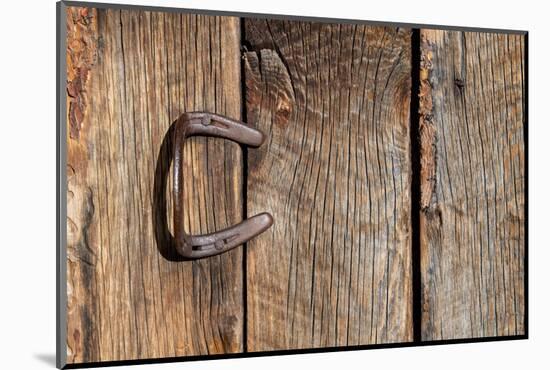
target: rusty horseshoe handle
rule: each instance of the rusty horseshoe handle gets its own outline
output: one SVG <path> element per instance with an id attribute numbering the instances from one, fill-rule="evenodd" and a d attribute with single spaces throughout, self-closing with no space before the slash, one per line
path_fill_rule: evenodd
<path id="1" fill-rule="evenodd" d="M 176 249 L 181 256 L 190 259 L 196 259 L 216 255 L 232 249 L 242 244 L 265 231 L 273 224 L 273 217 L 268 213 L 262 213 L 247 219 L 240 223 L 219 231 L 202 235 L 190 235 L 185 232 L 183 222 L 183 146 L 186 138 L 192 136 L 208 136 L 224 138 L 252 147 L 260 147 L 265 139 L 265 135 L 261 132 L 242 123 L 219 115 L 203 112 L 194 112 L 192 113 L 185 113 L 179 117 L 175 124 L 174 137 L 174 175 L 173 180 L 174 208 L 174 234 Z"/>

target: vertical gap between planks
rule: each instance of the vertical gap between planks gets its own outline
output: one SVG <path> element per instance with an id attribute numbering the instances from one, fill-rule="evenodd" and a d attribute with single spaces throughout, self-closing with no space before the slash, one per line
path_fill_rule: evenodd
<path id="1" fill-rule="evenodd" d="M 239 18 L 240 34 L 239 49 L 240 47 L 240 59 L 241 63 L 240 67 L 241 97 L 241 120 L 247 124 L 246 88 L 245 67 L 242 56 L 242 52 L 245 39 L 244 18 Z M 243 353 L 248 352 L 247 344 L 248 328 L 248 315 L 247 292 L 247 249 L 248 243 L 243 243 L 243 250 L 242 260 L 243 272 L 243 284 L 242 282 L 243 290 Z M 248 218 L 247 207 L 248 166 L 248 150 L 247 146 L 241 144 L 242 154 L 242 216 L 243 220 Z"/>
<path id="2" fill-rule="evenodd" d="M 411 187 L 411 214 L 412 280 L 413 318 L 413 341 L 416 343 L 421 342 L 422 318 L 422 301 L 421 278 L 421 232 L 420 223 L 421 201 L 421 181 L 420 177 L 421 165 L 421 157 L 419 117 L 419 102 L 420 80 L 419 76 L 420 68 L 420 29 L 412 29 L 411 42 L 411 87 L 410 114 L 411 166 L 412 170 Z"/>
<path id="3" fill-rule="evenodd" d="M 524 241 L 525 245 L 523 255 L 523 292 L 524 297 L 523 328 L 526 338 L 529 338 L 529 258 L 528 254 L 529 248 L 529 228 L 528 224 L 529 214 L 529 185 L 528 181 L 529 177 L 529 143 L 529 130 L 528 126 L 529 122 L 529 39 L 529 33 L 526 31 L 524 38 L 525 46 L 523 50 L 523 60 L 525 61 L 523 73 L 523 94 L 524 98 L 523 103 L 523 151 L 525 156 L 523 165 L 524 169 L 524 194 L 523 218 L 525 223 L 524 228 Z"/>

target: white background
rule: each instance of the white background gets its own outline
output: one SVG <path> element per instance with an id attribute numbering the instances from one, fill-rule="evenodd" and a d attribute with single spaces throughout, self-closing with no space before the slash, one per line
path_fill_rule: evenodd
<path id="1" fill-rule="evenodd" d="M 13 369 L 53 368 L 55 361 L 55 140 L 55 0 L 19 1 L 3 1 L 0 16 L 0 92 L 0 226 L 0 368 Z M 135 369 L 247 369 L 318 368 L 337 369 L 342 368 L 463 369 L 484 367 L 494 369 L 549 368 L 550 328 L 549 282 L 550 258 L 548 239 L 549 210 L 550 86 L 550 14 L 544 1 L 477 1 L 454 0 L 450 2 L 405 0 L 350 1 L 346 0 L 301 2 L 294 0 L 261 1 L 245 0 L 219 1 L 210 0 L 189 1 L 128 0 L 127 3 L 191 8 L 419 23 L 529 30 L 529 255 L 530 339 L 518 341 L 299 355 L 124 367 Z"/>

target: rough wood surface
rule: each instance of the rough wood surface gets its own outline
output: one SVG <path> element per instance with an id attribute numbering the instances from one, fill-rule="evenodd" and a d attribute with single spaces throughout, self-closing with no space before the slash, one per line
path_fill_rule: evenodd
<path id="1" fill-rule="evenodd" d="M 275 222 L 272 228 L 247 245 L 247 346 L 249 351 L 340 346 L 375 343 L 404 342 L 412 340 L 412 311 L 411 274 L 409 117 L 411 82 L 411 35 L 409 30 L 365 26 L 245 19 L 245 32 L 248 51 L 244 53 L 247 121 L 268 134 L 268 140 L 260 149 L 248 151 L 248 215 L 264 211 L 272 212 Z"/>
<path id="2" fill-rule="evenodd" d="M 69 7 L 67 13 L 67 69 L 68 222 L 68 334 L 68 363 L 155 358 L 160 357 L 235 352 L 243 351 L 243 295 L 242 248 L 201 261 L 176 263 L 170 245 L 170 203 L 170 190 L 163 196 L 168 181 L 171 140 L 165 136 L 172 122 L 184 111 L 206 110 L 241 119 L 240 27 L 238 18 L 188 15 L 152 12 L 84 9 Z M 233 224 L 242 219 L 242 154 L 237 145 L 218 139 L 195 138 L 185 148 L 186 229 L 193 232 L 207 232 Z"/>
<path id="3" fill-rule="evenodd" d="M 422 141 L 421 276 L 422 282 L 422 340 L 428 340 L 524 334 L 524 245 L 525 239 L 524 216 L 524 106 L 524 36 L 520 35 L 421 30 L 421 59 L 420 126 Z"/>

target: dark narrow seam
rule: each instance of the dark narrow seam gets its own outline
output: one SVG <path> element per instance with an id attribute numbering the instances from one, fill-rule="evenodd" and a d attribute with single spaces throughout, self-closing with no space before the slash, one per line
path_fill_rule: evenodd
<path id="1" fill-rule="evenodd" d="M 421 260 L 421 234 L 420 223 L 421 201 L 421 180 L 420 176 L 421 166 L 421 156 L 419 119 L 420 65 L 420 29 L 413 29 L 411 37 L 411 80 L 410 113 L 410 132 L 411 150 L 410 154 L 412 174 L 411 175 L 411 232 L 412 264 L 413 328 L 413 342 L 421 342 L 422 320 Z"/>
<path id="2" fill-rule="evenodd" d="M 243 298 L 243 334 L 242 341 L 243 353 L 248 352 L 247 344 L 248 334 L 248 316 L 247 293 L 247 251 L 248 243 L 243 243 L 242 266 L 243 280 L 242 284 Z M 245 219 L 248 217 L 247 210 L 247 195 L 248 173 L 248 149 L 245 145 L 241 145 L 242 153 L 242 218 Z M 242 56 L 240 59 L 241 83 L 241 117 L 242 121 L 247 123 L 246 90 L 245 67 Z M 244 50 L 246 34 L 245 33 L 244 18 L 240 18 L 240 32 L 239 55 L 242 54 L 241 50 Z"/>
<path id="3" fill-rule="evenodd" d="M 524 228 L 523 273 L 523 296 L 524 300 L 523 323 L 524 337 L 529 338 L 529 254 L 528 256 L 529 246 L 528 240 L 529 234 L 529 223 L 528 219 L 529 215 L 529 182 L 528 184 L 529 176 L 529 144 L 528 142 L 529 136 L 528 132 L 529 126 L 529 34 L 526 32 L 524 41 L 525 45 L 523 49 L 523 60 L 525 61 L 522 81 L 523 93 L 523 145 L 524 159 L 523 157 L 524 178 L 523 182 L 524 200 L 523 210 Z"/>

